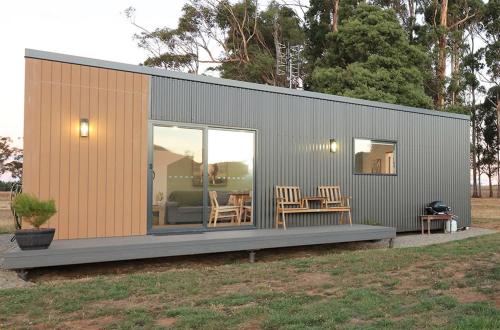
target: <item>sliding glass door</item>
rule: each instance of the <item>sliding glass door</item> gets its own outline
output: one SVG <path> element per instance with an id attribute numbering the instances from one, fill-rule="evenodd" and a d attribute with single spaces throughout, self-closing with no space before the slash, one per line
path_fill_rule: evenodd
<path id="1" fill-rule="evenodd" d="M 210 128 L 208 131 L 208 188 L 210 203 L 210 209 L 208 227 L 213 228 L 224 226 L 245 225 L 253 224 L 252 220 L 253 218 L 252 214 L 253 208 L 252 202 L 254 177 L 253 173 L 254 157 L 254 133 L 246 131 L 222 129 L 214 129 Z"/>
<path id="2" fill-rule="evenodd" d="M 200 126 L 191 127 L 155 124 L 152 127 L 152 144 L 150 158 L 149 231 L 154 232 L 185 230 L 198 230 L 206 228 L 220 228 L 253 225 L 254 142 L 256 137 L 253 131 L 204 127 Z"/>
<path id="3" fill-rule="evenodd" d="M 203 129 L 181 128 L 174 126 L 153 126 L 153 140 L 152 207 L 152 229 L 187 227 L 195 228 L 203 226 Z"/>

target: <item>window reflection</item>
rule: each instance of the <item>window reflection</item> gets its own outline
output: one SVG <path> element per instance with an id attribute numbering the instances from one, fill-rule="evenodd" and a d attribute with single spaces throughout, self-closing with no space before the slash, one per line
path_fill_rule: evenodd
<path id="1" fill-rule="evenodd" d="M 153 169 L 154 173 L 153 186 L 153 228 L 170 227 L 200 227 L 203 223 L 203 186 L 201 181 L 203 168 L 202 160 L 203 156 L 203 131 L 199 129 L 194 129 L 171 127 L 158 127 L 154 128 L 153 141 L 154 145 L 153 154 Z"/>
<path id="2" fill-rule="evenodd" d="M 242 131 L 230 130 L 208 129 L 208 178 L 209 196 L 211 203 L 208 223 L 210 227 L 215 227 L 223 225 L 240 225 L 251 224 L 253 219 L 252 212 L 253 171 L 254 153 L 254 133 Z"/>
<path id="3" fill-rule="evenodd" d="M 395 143 L 389 142 L 383 142 L 366 139 L 355 139 L 354 143 L 355 157 L 355 173 L 360 174 L 396 174 L 396 157 Z"/>

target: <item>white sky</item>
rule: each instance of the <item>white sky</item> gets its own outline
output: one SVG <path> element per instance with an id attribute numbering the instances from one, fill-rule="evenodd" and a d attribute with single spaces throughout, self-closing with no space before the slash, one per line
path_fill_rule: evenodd
<path id="1" fill-rule="evenodd" d="M 131 6 L 136 8 L 136 22 L 148 28 L 168 26 L 173 28 L 177 23 L 184 0 L 89 0 L 85 1 L 67 0 L 18 0 L 16 1 L 2 1 L 2 17 L 0 21 L 0 31 L 2 31 L 2 49 L 0 53 L 0 130 L 0 136 L 11 136 L 20 145 L 21 141 L 16 139 L 23 136 L 24 82 L 24 49 L 29 48 L 133 64 L 138 64 L 145 59 L 146 53 L 137 47 L 132 38 L 137 29 L 133 27 L 123 14 L 124 9 Z"/>

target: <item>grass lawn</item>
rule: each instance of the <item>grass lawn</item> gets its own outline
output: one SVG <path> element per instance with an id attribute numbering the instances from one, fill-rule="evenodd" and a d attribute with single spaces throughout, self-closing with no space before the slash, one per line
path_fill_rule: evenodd
<path id="1" fill-rule="evenodd" d="M 266 329 L 338 328 L 391 329 L 411 328 L 500 329 L 500 233 L 451 243 L 423 248 L 392 249 L 334 252 L 325 255 L 295 258 L 253 264 L 239 263 L 123 275 L 111 275 L 79 280 L 46 282 L 31 288 L 0 290 L 0 328 L 136 328 L 223 329 L 227 328 Z"/>

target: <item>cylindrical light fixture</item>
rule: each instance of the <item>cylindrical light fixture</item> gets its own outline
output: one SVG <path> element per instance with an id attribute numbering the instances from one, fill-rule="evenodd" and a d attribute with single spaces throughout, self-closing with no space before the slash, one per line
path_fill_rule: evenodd
<path id="1" fill-rule="evenodd" d="M 81 118 L 83 119 L 80 119 L 80 136 L 83 137 L 88 137 L 89 135 L 89 120 L 85 118 Z"/>
<path id="2" fill-rule="evenodd" d="M 330 139 L 330 152 L 335 153 L 337 152 L 337 147 L 338 149 L 337 143 L 338 142 L 334 139 Z"/>

